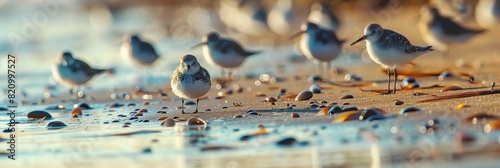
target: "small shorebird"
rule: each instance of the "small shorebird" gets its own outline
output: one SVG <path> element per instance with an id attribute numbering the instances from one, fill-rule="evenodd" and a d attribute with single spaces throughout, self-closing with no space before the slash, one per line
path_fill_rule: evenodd
<path id="1" fill-rule="evenodd" d="M 467 21 L 471 19 L 473 14 L 473 10 L 472 5 L 471 5 L 465 0 L 434 0 L 430 2 L 430 5 L 435 6 L 439 11 L 442 15 L 448 17 L 457 22 L 463 22 Z"/>
<path id="2" fill-rule="evenodd" d="M 336 30 L 338 29 L 340 25 L 340 21 L 335 14 L 329 8 L 325 3 L 315 3 L 311 6 L 311 10 L 308 19 L 308 21 L 316 24 L 323 28 L 332 30 Z"/>
<path id="3" fill-rule="evenodd" d="M 480 0 L 477 5 L 476 10 L 476 20 L 479 25 L 483 28 L 487 29 L 491 29 L 500 27 L 500 0 Z"/>
<path id="4" fill-rule="evenodd" d="M 267 19 L 267 23 L 268 23 L 270 29 L 277 34 L 284 36 L 295 32 L 300 30 L 300 26 L 303 20 L 303 16 L 302 18 L 300 14 L 301 14 L 300 10 L 298 10 L 294 9 L 294 6 L 293 1 L 289 0 L 278 0 L 275 5 L 271 10 Z"/>
<path id="5" fill-rule="evenodd" d="M 121 47 L 121 55 L 125 62 L 130 65 L 136 67 L 144 68 L 147 67 L 151 67 L 153 63 L 154 63 L 158 60 L 159 56 L 153 46 L 149 43 L 145 41 L 141 40 L 141 39 L 138 34 L 134 34 L 132 35 L 128 35 L 124 37 L 122 46 Z"/>
<path id="6" fill-rule="evenodd" d="M 95 75 L 100 74 L 104 72 L 108 72 L 113 73 L 114 69 L 95 69 L 91 67 L 86 63 L 80 60 L 74 58 L 71 52 L 65 51 L 60 54 L 55 62 L 52 67 L 52 71 L 53 75 L 57 82 L 61 84 L 70 88 L 70 94 L 73 90 L 82 85 L 88 85 L 88 83 Z"/>
<path id="7" fill-rule="evenodd" d="M 231 76 L 231 69 L 237 68 L 237 67 L 241 66 L 245 59 L 254 54 L 258 53 L 258 51 L 249 51 L 244 49 L 239 43 L 232 39 L 226 38 L 221 37 L 217 32 L 211 32 L 206 35 L 202 38 L 202 43 L 193 46 L 193 48 L 200 46 L 203 46 L 203 53 L 204 57 L 208 64 L 214 67 L 222 69 L 222 76 L 224 76 L 224 69 L 228 69 L 229 73 L 229 80 Z"/>
<path id="8" fill-rule="evenodd" d="M 396 69 L 398 65 L 403 65 L 409 62 L 418 56 L 433 50 L 430 46 L 421 47 L 417 46 L 413 46 L 408 39 L 404 36 L 398 33 L 388 29 L 384 29 L 379 25 L 374 23 L 365 27 L 363 36 L 351 44 L 351 46 L 361 41 L 366 40 L 366 48 L 368 53 L 370 57 L 373 61 L 387 69 L 388 81 L 388 88 L 386 93 L 390 93 L 390 68 L 394 69 L 394 89 L 392 93 L 396 93 L 397 71 Z"/>
<path id="9" fill-rule="evenodd" d="M 234 29 L 246 35 L 255 36 L 262 36 L 270 33 L 270 30 L 267 24 L 268 11 L 266 7 L 261 0 L 220 0 L 219 8 L 218 13 L 220 19 L 225 25 Z"/>
<path id="10" fill-rule="evenodd" d="M 181 97 L 182 109 L 182 113 L 184 113 L 184 99 L 196 99 L 196 109 L 194 113 L 197 113 L 198 111 L 199 98 L 207 93 L 211 87 L 211 81 L 210 76 L 208 71 L 200 65 L 195 56 L 189 54 L 184 56 L 180 60 L 180 64 L 178 68 L 173 72 L 171 79 L 171 85 L 173 93 L 179 97 Z"/>
<path id="11" fill-rule="evenodd" d="M 331 61 L 337 58 L 341 52 L 342 46 L 346 41 L 338 38 L 333 30 L 329 30 L 321 28 L 315 23 L 308 22 L 302 26 L 302 31 L 292 36 L 294 38 L 300 36 L 299 42 L 300 50 L 307 58 L 316 63 L 318 63 L 318 68 L 321 75 L 323 69 L 321 63 L 326 62 L 326 73 L 327 75 L 331 67 Z"/>
<path id="12" fill-rule="evenodd" d="M 447 52 L 446 57 L 450 57 L 449 52 L 450 45 L 451 45 L 467 41 L 474 36 L 478 34 L 483 32 L 485 30 L 475 30 L 466 28 L 451 20 L 451 18 L 446 17 L 442 16 L 436 8 L 432 7 L 423 7 L 421 10 L 422 17 L 419 23 L 419 28 L 425 42 L 430 44 L 438 50 Z"/>

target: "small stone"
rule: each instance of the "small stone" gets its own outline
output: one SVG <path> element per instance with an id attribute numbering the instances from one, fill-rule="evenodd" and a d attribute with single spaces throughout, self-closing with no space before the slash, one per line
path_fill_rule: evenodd
<path id="1" fill-rule="evenodd" d="M 34 110 L 36 111 L 32 111 L 27 114 L 27 118 L 31 118 L 36 119 L 44 118 L 45 116 L 45 119 L 51 119 L 52 117 L 49 112 L 38 110 Z"/>
<path id="2" fill-rule="evenodd" d="M 140 113 L 145 112 L 149 112 L 148 111 L 147 109 L 141 109 L 137 111 Z"/>
<path id="3" fill-rule="evenodd" d="M 320 75 L 312 75 L 308 78 L 308 82 L 312 83 L 315 82 L 322 82 L 323 80 Z"/>
<path id="4" fill-rule="evenodd" d="M 7 106 L 1 105 L 0 106 L 0 111 L 8 111 L 8 110 Z"/>
<path id="5" fill-rule="evenodd" d="M 343 112 L 343 109 L 341 107 L 337 106 L 332 106 L 328 111 L 328 115 L 332 115 L 337 114 Z"/>
<path id="6" fill-rule="evenodd" d="M 175 126 L 175 120 L 172 118 L 168 118 L 164 119 L 161 123 L 161 125 L 167 127 L 171 127 Z"/>
<path id="7" fill-rule="evenodd" d="M 84 109 L 93 109 L 89 106 L 90 105 L 84 102 L 81 103 L 76 105 L 75 104 L 74 108 L 79 107 L 77 108 Z"/>
<path id="8" fill-rule="evenodd" d="M 227 109 L 228 107 L 227 106 L 223 106 L 222 109 Z"/>
<path id="9" fill-rule="evenodd" d="M 410 76 L 405 78 L 402 80 L 402 86 L 404 87 L 412 83 L 416 83 L 416 79 L 414 77 Z"/>
<path id="10" fill-rule="evenodd" d="M 311 109 L 315 109 L 319 107 L 319 105 L 317 104 L 312 104 L 308 107 Z"/>
<path id="11" fill-rule="evenodd" d="M 254 115 L 258 116 L 259 115 L 256 111 L 252 110 L 248 110 L 250 111 L 247 111 L 246 115 Z"/>
<path id="12" fill-rule="evenodd" d="M 359 118 L 359 120 L 364 121 L 362 120 L 366 120 L 370 117 L 378 115 L 379 116 L 383 116 L 386 112 L 381 109 L 377 108 L 368 108 L 364 110 L 363 111 L 360 115 Z"/>
<path id="13" fill-rule="evenodd" d="M 300 117 L 298 113 L 291 113 L 291 118 L 299 118 Z"/>
<path id="14" fill-rule="evenodd" d="M 120 120 L 113 120 L 112 123 L 116 123 L 120 122 Z"/>
<path id="15" fill-rule="evenodd" d="M 191 100 L 186 100 L 188 101 L 185 101 L 184 105 L 196 105 L 196 103 L 195 102 Z"/>
<path id="16" fill-rule="evenodd" d="M 136 106 L 136 103 L 129 103 L 128 102 L 127 107 L 132 107 Z"/>
<path id="17" fill-rule="evenodd" d="M 280 93 L 282 94 L 286 94 L 287 90 L 286 88 L 280 88 Z"/>
<path id="18" fill-rule="evenodd" d="M 76 108 L 74 108 L 71 113 L 71 115 L 73 118 L 77 118 L 81 116 L 82 116 L 82 110 L 78 107 Z"/>
<path id="19" fill-rule="evenodd" d="M 200 118 L 196 117 L 192 117 L 190 118 L 186 121 L 186 125 L 190 126 L 193 125 L 207 125 L 207 123 L 203 120 Z"/>
<path id="20" fill-rule="evenodd" d="M 438 81 L 439 79 L 441 81 L 445 79 L 454 76 L 450 73 L 452 72 L 447 71 L 443 71 L 438 77 Z"/>
<path id="21" fill-rule="evenodd" d="M 110 108 L 116 108 L 124 106 L 125 105 L 115 102 L 112 103 L 107 106 Z"/>
<path id="22" fill-rule="evenodd" d="M 265 101 L 274 105 L 277 101 L 277 99 L 273 97 L 267 97 L 265 100 Z"/>
<path id="23" fill-rule="evenodd" d="M 213 110 L 211 109 L 205 109 L 205 112 L 211 112 Z"/>
<path id="24" fill-rule="evenodd" d="M 109 124 L 109 122 L 105 121 L 107 122 L 103 122 L 103 124 Z"/>
<path id="25" fill-rule="evenodd" d="M 321 93 L 321 87 L 320 86 L 316 84 L 312 84 L 309 88 L 309 92 L 310 91 L 313 93 Z"/>
<path id="26" fill-rule="evenodd" d="M 68 126 L 64 123 L 60 121 L 52 121 L 48 123 L 47 128 L 50 129 L 60 129 Z"/>
<path id="27" fill-rule="evenodd" d="M 298 141 L 294 138 L 290 137 L 286 138 L 285 138 L 276 142 L 277 145 L 280 146 L 290 146 L 296 143 Z"/>
<path id="28" fill-rule="evenodd" d="M 299 101 L 308 100 L 312 98 L 313 97 L 313 93 L 311 91 L 307 90 L 301 92 L 295 97 L 295 101 Z"/>
<path id="29" fill-rule="evenodd" d="M 405 107 L 407 108 L 403 108 L 400 112 L 403 116 L 404 115 L 408 113 L 419 112 L 423 111 L 422 110 L 422 109 L 415 107 Z"/>
<path id="30" fill-rule="evenodd" d="M 150 148 L 147 148 L 143 149 L 142 153 L 152 153 L 152 149 Z"/>
<path id="31" fill-rule="evenodd" d="M 404 102 L 399 100 L 396 100 L 394 104 L 397 106 L 405 104 L 404 103 Z"/>
<path id="32" fill-rule="evenodd" d="M 350 111 L 356 111 L 359 109 L 355 106 L 350 106 L 352 107 L 347 107 L 342 109 L 343 112 Z"/>
<path id="33" fill-rule="evenodd" d="M 353 73 L 349 74 L 348 74 L 344 76 L 344 80 L 346 81 L 357 82 L 361 81 L 362 79 L 361 77 L 355 74 L 351 74 Z"/>
<path id="34" fill-rule="evenodd" d="M 354 96 L 350 94 L 347 94 L 342 96 L 338 99 L 350 99 L 354 98 Z"/>
<path id="35" fill-rule="evenodd" d="M 146 101 L 148 100 L 144 101 L 143 100 L 143 105 L 148 106 L 146 105 L 150 105 L 150 101 Z"/>
<path id="36" fill-rule="evenodd" d="M 138 117 L 134 116 L 133 116 L 128 119 L 130 120 L 138 120 Z"/>
<path id="37" fill-rule="evenodd" d="M 243 118 L 245 116 L 241 115 L 237 115 L 233 116 L 233 118 Z"/>

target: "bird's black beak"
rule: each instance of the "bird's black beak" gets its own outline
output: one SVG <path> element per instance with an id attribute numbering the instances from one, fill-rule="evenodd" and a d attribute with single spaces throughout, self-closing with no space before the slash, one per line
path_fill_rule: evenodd
<path id="1" fill-rule="evenodd" d="M 290 37 L 291 40 L 296 38 L 303 34 L 304 32 L 305 34 L 305 31 L 301 31 L 299 32 L 298 32 L 294 34 L 291 36 Z"/>
<path id="2" fill-rule="evenodd" d="M 189 65 L 186 66 L 186 67 L 188 71 L 190 70 L 191 66 Z"/>
<path id="3" fill-rule="evenodd" d="M 367 36 L 365 35 L 363 36 L 351 44 L 351 46 L 357 43 L 366 39 L 367 39 Z"/>
<path id="4" fill-rule="evenodd" d="M 201 46 L 206 44 L 208 43 L 204 42 L 202 43 L 197 44 L 194 46 L 190 48 L 193 49 Z"/>

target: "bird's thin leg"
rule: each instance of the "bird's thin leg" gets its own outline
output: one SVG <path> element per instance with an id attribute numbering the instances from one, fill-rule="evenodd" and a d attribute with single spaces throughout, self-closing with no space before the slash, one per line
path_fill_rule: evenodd
<path id="1" fill-rule="evenodd" d="M 198 111 L 199 98 L 197 98 L 196 107 L 196 109 L 194 113 L 197 113 Z"/>
<path id="2" fill-rule="evenodd" d="M 390 68 L 388 68 L 387 71 L 388 81 L 387 90 L 386 94 L 392 93 L 390 91 L 391 76 L 390 73 Z"/>
<path id="3" fill-rule="evenodd" d="M 228 70 L 228 80 L 229 80 L 233 79 L 231 78 L 232 74 L 232 70 Z"/>
<path id="4" fill-rule="evenodd" d="M 331 77 L 331 75 L 330 71 L 332 66 L 330 61 L 326 63 L 326 72 L 325 70 L 326 74 L 326 76 L 329 80 Z"/>
<path id="5" fill-rule="evenodd" d="M 393 87 L 394 91 L 393 89 L 393 94 L 395 94 L 397 89 L 396 88 L 398 77 L 397 79 L 398 73 L 397 75 L 397 70 L 398 69 L 394 68 L 394 89 Z"/>
<path id="6" fill-rule="evenodd" d="M 320 76 L 323 76 L 323 69 L 322 71 L 323 67 L 322 69 L 322 63 L 318 63 L 318 71 Z"/>
<path id="7" fill-rule="evenodd" d="M 221 69 L 221 77 L 224 78 L 225 76 L 225 70 L 223 69 Z"/>
<path id="8" fill-rule="evenodd" d="M 181 98 L 181 105 L 182 113 L 185 114 L 184 107 L 184 98 Z"/>

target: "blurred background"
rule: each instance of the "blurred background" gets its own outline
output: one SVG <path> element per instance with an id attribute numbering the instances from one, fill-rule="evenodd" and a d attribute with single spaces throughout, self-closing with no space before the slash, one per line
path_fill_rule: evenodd
<path id="1" fill-rule="evenodd" d="M 97 68 L 112 67 L 117 68 L 117 76 L 110 78 L 114 84 L 129 85 L 141 74 L 135 69 L 124 64 L 120 56 L 120 47 L 123 36 L 132 33 L 138 33 L 146 40 L 151 42 L 161 56 L 161 62 L 149 74 L 155 77 L 151 84 L 159 84 L 167 82 L 180 57 L 189 52 L 198 56 L 203 66 L 218 75 L 218 70 L 207 66 L 202 58 L 201 49 L 190 48 L 200 42 L 203 35 L 211 31 L 218 31 L 222 36 L 234 38 L 249 49 L 265 51 L 249 59 L 235 72 L 242 74 L 249 71 L 276 71 L 293 72 L 298 70 L 291 65 L 301 64 L 312 67 L 316 65 L 305 59 L 295 47 L 296 40 L 292 40 L 288 37 L 300 30 L 301 25 L 307 21 L 316 21 L 311 10 L 319 10 L 313 5 L 319 3 L 326 10 L 330 11 L 339 22 L 330 29 L 335 31 L 338 37 L 347 40 L 341 56 L 334 62 L 334 66 L 351 66 L 372 64 L 364 51 L 365 45 L 348 46 L 363 34 L 363 29 L 367 24 L 375 22 L 386 28 L 395 30 L 408 37 L 414 45 L 427 45 L 418 27 L 422 6 L 432 4 L 438 7 L 442 14 L 450 17 L 459 24 L 472 28 L 481 29 L 475 16 L 478 0 L 431 0 L 427 1 L 411 0 L 333 0 L 329 1 L 311 0 L 148 0 L 141 1 L 129 0 L 27 0 L 20 3 L 16 1 L 0 0 L 0 20 L 2 24 L 0 41 L 1 69 L 6 69 L 6 57 L 8 53 L 16 55 L 18 59 L 17 74 L 36 83 L 19 79 L 19 83 L 25 90 L 42 85 L 52 84 L 50 68 L 58 54 L 65 50 L 70 50 L 78 58 Z M 498 27 L 493 27 L 479 37 L 473 38 L 460 48 L 460 57 L 472 57 L 469 48 L 484 47 L 479 49 L 495 57 L 500 56 L 499 43 L 493 43 L 498 34 Z M 110 87 L 108 82 L 94 82 L 93 87 Z M 3 82 L 6 73 L 1 73 Z M 440 51 L 432 54 L 441 55 Z"/>

